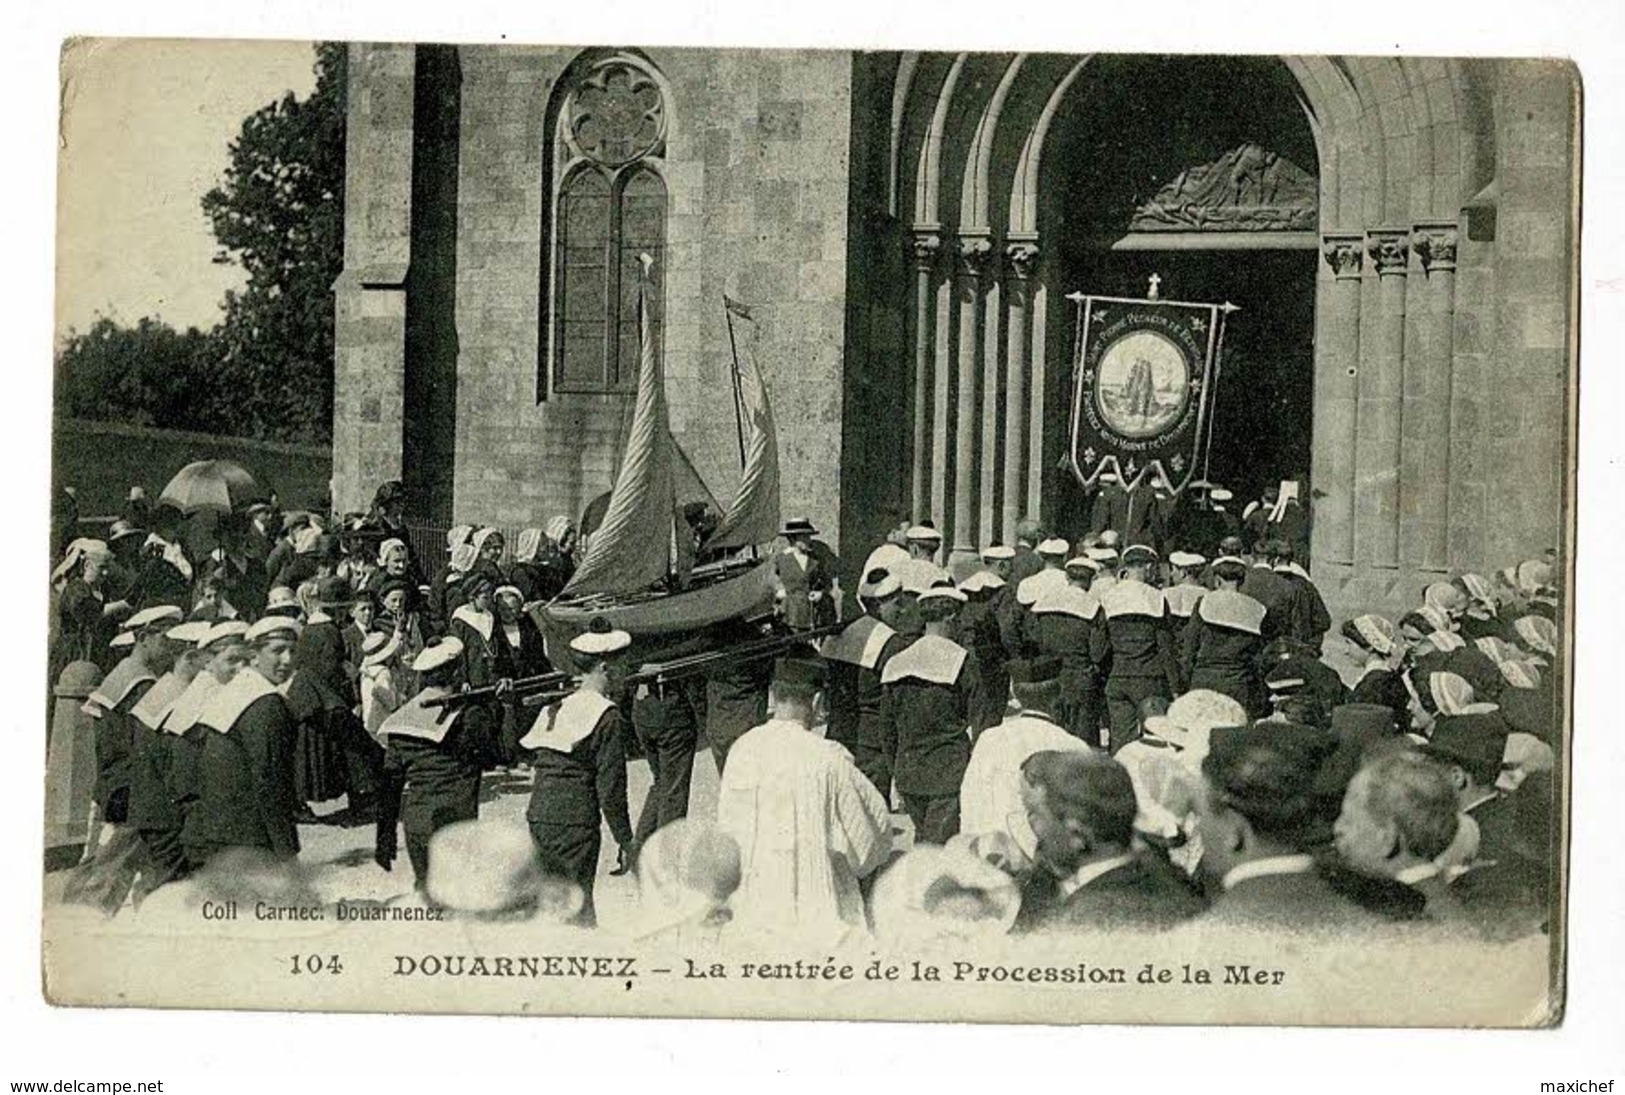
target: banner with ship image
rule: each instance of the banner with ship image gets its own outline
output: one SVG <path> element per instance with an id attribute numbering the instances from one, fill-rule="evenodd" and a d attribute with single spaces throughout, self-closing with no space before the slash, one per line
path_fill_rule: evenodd
<path id="1" fill-rule="evenodd" d="M 1069 464 L 1083 487 L 1093 487 L 1105 472 L 1114 472 L 1125 486 L 1162 481 L 1174 492 L 1180 491 L 1201 471 L 1217 385 L 1224 319 L 1235 306 L 1157 300 L 1155 277 L 1146 300 L 1074 294 L 1067 297 L 1079 306 L 1074 369 Z"/>

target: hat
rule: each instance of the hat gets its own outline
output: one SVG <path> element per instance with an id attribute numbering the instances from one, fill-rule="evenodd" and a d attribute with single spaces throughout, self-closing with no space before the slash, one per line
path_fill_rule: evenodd
<path id="1" fill-rule="evenodd" d="M 943 600 L 952 601 L 956 603 L 965 603 L 968 599 L 965 593 L 951 585 L 943 585 L 939 586 L 933 586 L 919 593 L 918 598 L 920 602 Z"/>
<path id="2" fill-rule="evenodd" d="M 216 623 L 201 637 L 197 641 L 199 648 L 206 648 L 227 639 L 245 639 L 249 630 L 249 626 L 245 621 L 237 620 L 228 620 Z"/>
<path id="3" fill-rule="evenodd" d="M 569 518 L 561 515 L 557 515 L 550 519 L 545 527 L 545 534 L 556 546 L 568 535 L 574 531 L 574 524 Z"/>
<path id="4" fill-rule="evenodd" d="M 172 605 L 156 605 L 144 609 L 129 617 L 124 625 L 124 629 L 133 633 L 156 624 L 171 623 L 178 623 L 183 620 L 184 615 L 181 609 Z"/>
<path id="5" fill-rule="evenodd" d="M 510 584 L 503 584 L 496 587 L 493 593 L 493 597 L 501 597 L 505 595 L 510 595 L 519 600 L 522 604 L 524 601 L 524 593 L 517 587 Z"/>
<path id="6" fill-rule="evenodd" d="M 1315 791 L 1320 769 L 1337 750 L 1337 738 L 1328 730 L 1278 723 L 1258 723 L 1253 725 L 1218 727 L 1210 734 L 1208 755 L 1203 763 L 1204 775 L 1225 804 L 1257 826 L 1285 838 L 1310 836 L 1315 812 Z"/>
<path id="7" fill-rule="evenodd" d="M 912 558 L 889 568 L 899 581 L 902 592 L 920 594 L 945 582 L 951 584 L 951 578 L 947 571 L 925 560 Z"/>
<path id="8" fill-rule="evenodd" d="M 1103 566 L 1118 560 L 1119 554 L 1115 549 L 1108 546 L 1096 546 L 1085 549 L 1085 557 Z"/>
<path id="9" fill-rule="evenodd" d="M 1391 654 L 1398 639 L 1398 632 L 1394 624 L 1385 617 L 1373 614 L 1365 614 L 1354 618 L 1350 622 L 1350 626 L 1357 634 L 1363 645 L 1379 655 L 1386 656 Z"/>
<path id="10" fill-rule="evenodd" d="M 986 562 L 1010 560 L 1015 557 L 1015 551 L 1013 547 L 1000 544 L 993 544 L 982 549 L 981 558 Z"/>
<path id="11" fill-rule="evenodd" d="M 106 538 L 109 545 L 133 536 L 146 536 L 146 531 L 127 519 L 120 518 L 114 520 L 111 524 Z"/>
<path id="12" fill-rule="evenodd" d="M 780 531 L 780 535 L 787 537 L 816 535 L 818 531 L 809 519 L 797 518 L 788 521 Z"/>
<path id="13" fill-rule="evenodd" d="M 1206 558 L 1201 554 L 1183 551 L 1175 551 L 1169 554 L 1168 560 L 1171 565 L 1185 569 L 1190 569 L 1201 566 L 1206 562 Z"/>
<path id="14" fill-rule="evenodd" d="M 1515 620 L 1514 629 L 1525 644 L 1536 651 L 1549 657 L 1556 657 L 1557 629 L 1555 622 L 1544 616 L 1528 615 Z"/>
<path id="15" fill-rule="evenodd" d="M 880 600 L 898 593 L 902 588 L 902 582 L 885 567 L 876 567 L 866 572 L 858 585 L 858 596 L 863 599 Z"/>
<path id="16" fill-rule="evenodd" d="M 1506 749 L 1508 730 L 1504 721 L 1495 713 L 1441 715 L 1428 741 L 1422 748 L 1424 752 L 1449 763 L 1457 764 L 1482 786 L 1493 783 L 1499 774 Z"/>
<path id="17" fill-rule="evenodd" d="M 1189 482 L 1186 489 L 1197 491 L 1208 490 L 1212 488 L 1213 484 L 1205 479 L 1199 478 Z"/>
<path id="18" fill-rule="evenodd" d="M 1441 715 L 1460 715 L 1469 704 L 1475 703 L 1475 694 L 1471 684 L 1457 673 L 1446 671 L 1434 671 L 1427 674 L 1428 693 L 1435 711 Z"/>
<path id="19" fill-rule="evenodd" d="M 824 668 L 822 663 L 804 657 L 788 656 L 775 660 L 773 667 L 773 684 L 778 687 L 806 691 L 815 691 L 822 687 L 824 682 Z"/>
<path id="20" fill-rule="evenodd" d="M 423 673 L 434 671 L 452 663 L 464 653 L 464 644 L 457 638 L 447 636 L 427 645 L 412 661 L 411 668 L 414 672 Z"/>
<path id="21" fill-rule="evenodd" d="M 1423 593 L 1424 604 L 1437 609 L 1449 615 L 1458 614 L 1466 608 L 1467 599 L 1463 592 L 1448 582 L 1434 582 L 1425 587 Z"/>
<path id="22" fill-rule="evenodd" d="M 1126 565 L 1148 564 L 1158 561 L 1159 555 L 1152 547 L 1142 544 L 1135 544 L 1127 547 L 1122 553 L 1122 562 Z"/>
<path id="23" fill-rule="evenodd" d="M 165 632 L 166 637 L 171 640 L 193 646 L 199 646 L 212 629 L 212 625 L 206 620 L 192 620 L 175 625 Z"/>
<path id="24" fill-rule="evenodd" d="M 382 664 L 393 658 L 398 651 L 400 643 L 397 635 L 380 632 L 371 632 L 363 639 L 362 650 L 363 654 L 362 665 L 368 667 Z"/>
<path id="25" fill-rule="evenodd" d="M 453 527 L 446 532 L 446 543 L 448 553 L 454 553 L 457 548 L 465 544 L 474 530 L 473 525 L 461 524 Z"/>
<path id="26" fill-rule="evenodd" d="M 1051 655 L 1040 655 L 1029 659 L 1020 659 L 1009 661 L 1007 668 L 1010 681 L 1015 684 L 1043 684 L 1053 682 L 1059 679 L 1062 669 L 1062 663 L 1059 656 Z"/>
<path id="27" fill-rule="evenodd" d="M 354 604 L 357 599 L 355 592 L 346 580 L 335 576 L 320 579 L 316 591 L 316 602 L 323 607 L 339 607 Z"/>
<path id="28" fill-rule="evenodd" d="M 892 946 L 923 945 L 955 939 L 977 939 L 1002 937 L 1010 931 L 1021 906 L 1021 893 L 1013 877 L 965 848 L 921 845 L 902 856 L 876 880 L 871 905 L 876 935 Z"/>
<path id="29" fill-rule="evenodd" d="M 1554 571 L 1552 565 L 1544 560 L 1530 559 L 1518 564 L 1515 573 L 1517 589 L 1526 594 L 1533 594 L 1551 587 L 1554 580 Z"/>
<path id="30" fill-rule="evenodd" d="M 1539 667 L 1534 662 L 1517 660 L 1508 660 L 1499 664 L 1500 671 L 1507 685 L 1520 689 L 1538 689 L 1542 682 L 1542 675 Z"/>
<path id="31" fill-rule="evenodd" d="M 266 616 L 250 626 L 244 636 L 247 642 L 256 643 L 275 637 L 291 638 L 297 638 L 303 626 L 295 619 L 281 616 Z"/>
<path id="32" fill-rule="evenodd" d="M 1064 566 L 1067 571 L 1078 571 L 1087 570 L 1098 573 L 1103 569 L 1102 564 L 1089 556 L 1085 555 L 1068 559 Z"/>
<path id="33" fill-rule="evenodd" d="M 270 613 L 288 609 L 299 611 L 300 607 L 293 590 L 287 586 L 280 585 L 273 587 L 269 590 L 266 608 L 265 612 Z"/>
<path id="34" fill-rule="evenodd" d="M 398 551 L 410 556 L 410 550 L 405 541 L 399 538 L 390 538 L 382 541 L 379 546 L 378 553 L 378 558 L 381 565 L 393 553 Z"/>
<path id="35" fill-rule="evenodd" d="M 1521 660 L 1524 654 L 1517 646 L 1497 636 L 1481 636 L 1474 640 L 1474 646 L 1499 665 L 1511 661 Z"/>
<path id="36" fill-rule="evenodd" d="M 518 534 L 513 558 L 516 563 L 528 563 L 534 561 L 540 549 L 543 533 L 540 528 L 525 528 Z"/>
<path id="37" fill-rule="evenodd" d="M 589 625 L 589 630 L 575 637 L 569 644 L 571 650 L 584 655 L 605 657 L 626 649 L 631 646 L 632 638 L 626 631 L 615 629 L 602 617 L 594 617 Z"/>
<path id="38" fill-rule="evenodd" d="M 429 898 L 439 905 L 463 913 L 497 913 L 525 907 L 535 901 L 543 885 L 543 873 L 529 829 L 520 823 L 490 819 L 456 821 L 435 831 L 429 842 L 426 887 Z"/>
<path id="39" fill-rule="evenodd" d="M 1044 540 L 1037 545 L 1036 550 L 1039 554 L 1054 557 L 1066 557 L 1070 549 L 1070 545 L 1067 540 L 1055 536 Z"/>
<path id="40" fill-rule="evenodd" d="M 941 543 L 942 537 L 939 531 L 931 526 L 922 524 L 910 527 L 904 536 L 908 541 Z"/>
<path id="41" fill-rule="evenodd" d="M 1264 682 L 1272 701 L 1280 700 L 1297 693 L 1307 685 L 1307 678 L 1295 659 L 1288 659 L 1275 664 L 1265 676 Z"/>
<path id="42" fill-rule="evenodd" d="M 1118 475 L 1111 471 L 1104 471 L 1099 477 L 1099 482 L 1103 484 L 1115 483 L 1119 481 Z"/>
<path id="43" fill-rule="evenodd" d="M 659 828 L 639 850 L 636 870 L 643 927 L 650 932 L 681 922 L 698 920 L 725 906 L 741 881 L 741 852 L 735 839 L 712 823 L 683 816 Z"/>
<path id="44" fill-rule="evenodd" d="M 969 576 L 959 584 L 958 588 L 967 595 L 995 590 L 1003 587 L 1007 584 L 1004 579 L 989 571 L 977 571 Z"/>
<path id="45" fill-rule="evenodd" d="M 1462 587 L 1471 598 L 1485 605 L 1493 607 L 1495 603 L 1494 595 L 1489 583 L 1483 576 L 1475 573 L 1463 573 L 1458 580 Z"/>
<path id="46" fill-rule="evenodd" d="M 110 640 L 108 646 L 119 649 L 133 646 L 136 638 L 135 633 L 131 631 L 125 630 L 118 633 Z"/>
<path id="47" fill-rule="evenodd" d="M 1429 633 L 1426 637 L 1427 641 L 1438 651 L 1442 653 L 1448 653 L 1461 650 L 1466 646 L 1466 641 L 1458 634 L 1452 631 L 1444 630 L 1436 630 Z"/>
<path id="48" fill-rule="evenodd" d="M 881 545 L 872 551 L 864 563 L 863 573 L 867 575 L 878 569 L 892 569 L 897 563 L 904 563 L 912 559 L 906 549 L 896 544 L 888 542 Z"/>
<path id="49" fill-rule="evenodd" d="M 1213 487 L 1209 492 L 1210 499 L 1215 502 L 1226 502 L 1232 500 L 1234 496 L 1232 491 L 1221 487 Z"/>
<path id="50" fill-rule="evenodd" d="M 478 558 L 478 551 L 473 544 L 465 542 L 451 549 L 450 560 L 450 569 L 460 575 L 465 574 L 471 570 Z"/>

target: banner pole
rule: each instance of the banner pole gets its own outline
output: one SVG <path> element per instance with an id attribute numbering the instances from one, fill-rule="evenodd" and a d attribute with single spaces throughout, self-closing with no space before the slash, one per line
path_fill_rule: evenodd
<path id="1" fill-rule="evenodd" d="M 1218 327 L 1215 335 L 1213 389 L 1209 394 L 1212 409 L 1204 448 L 1202 478 L 1211 484 L 1210 470 L 1211 446 L 1216 425 L 1218 404 L 1218 390 L 1222 372 L 1223 341 L 1227 319 L 1230 313 L 1240 309 L 1227 301 L 1215 309 L 1218 313 Z"/>

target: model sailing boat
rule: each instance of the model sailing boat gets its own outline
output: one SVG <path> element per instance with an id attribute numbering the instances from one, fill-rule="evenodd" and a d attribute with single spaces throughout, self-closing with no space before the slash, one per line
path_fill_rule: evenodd
<path id="1" fill-rule="evenodd" d="M 719 523 L 699 543 L 682 510 L 680 488 L 695 473 L 671 434 L 660 357 L 654 344 L 649 311 L 650 257 L 642 254 L 643 271 L 639 288 L 640 365 L 635 405 L 623 460 L 603 520 L 591 537 L 579 569 L 557 599 L 536 609 L 537 622 L 547 634 L 569 640 L 599 618 L 637 637 L 673 636 L 733 620 L 749 620 L 771 615 L 774 592 L 773 562 L 757 556 L 755 546 L 774 540 L 780 525 L 778 450 L 772 416 L 763 379 L 751 353 L 742 365 L 736 344 L 734 351 L 735 408 L 739 426 L 742 472 L 738 495 Z M 727 300 L 730 341 L 735 317 L 749 320 L 749 310 Z M 719 560 L 696 565 L 696 558 Z"/>

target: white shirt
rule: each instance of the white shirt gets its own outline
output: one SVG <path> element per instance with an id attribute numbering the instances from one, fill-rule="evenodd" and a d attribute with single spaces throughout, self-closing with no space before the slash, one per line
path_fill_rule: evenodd
<path id="1" fill-rule="evenodd" d="M 1254 878 L 1278 875 L 1303 874 L 1313 870 L 1314 862 L 1313 857 L 1304 853 L 1260 858 L 1233 868 L 1224 875 L 1221 887 L 1227 891 L 1244 881 Z"/>
<path id="2" fill-rule="evenodd" d="M 736 926 L 745 932 L 783 930 L 808 943 L 834 945 L 866 932 L 866 914 L 858 881 L 874 872 L 891 852 L 891 823 L 887 804 L 844 749 L 796 723 L 774 719 L 747 732 L 731 747 L 718 794 L 717 826 L 740 844 L 742 881 L 731 903 Z"/>
<path id="3" fill-rule="evenodd" d="M 1121 855 L 1089 863 L 1081 867 L 1069 877 L 1060 881 L 1059 888 L 1062 899 L 1064 900 L 1096 879 L 1109 872 L 1132 861 L 1134 857 L 1130 852 Z"/>
<path id="4" fill-rule="evenodd" d="M 1021 768 L 1028 758 L 1042 751 L 1090 751 L 1090 747 L 1042 714 L 1023 711 L 984 731 L 976 740 L 962 780 L 960 795 L 961 832 L 973 836 L 1000 833 L 1009 834 L 1027 854 L 1033 853 L 1019 833 L 1013 832 L 1009 820 L 1012 814 L 1024 814 Z"/>

